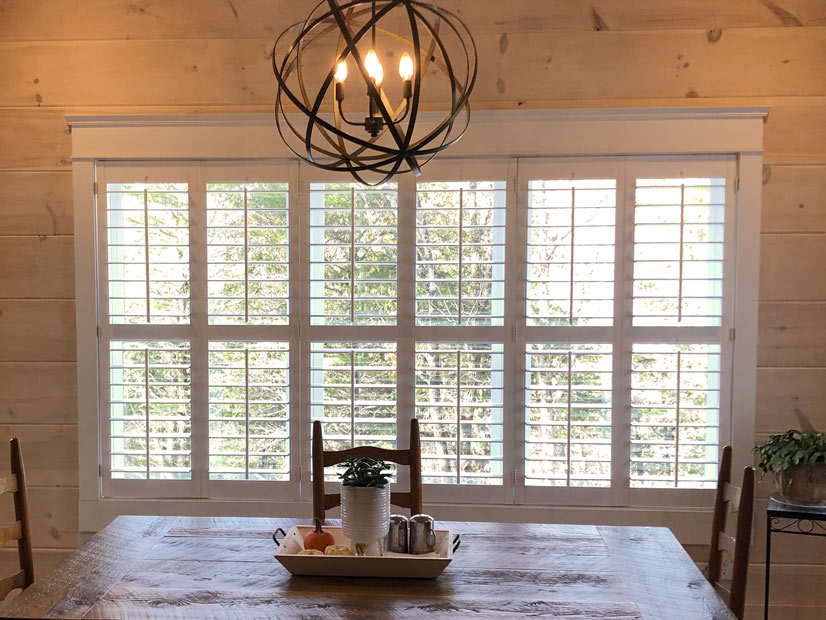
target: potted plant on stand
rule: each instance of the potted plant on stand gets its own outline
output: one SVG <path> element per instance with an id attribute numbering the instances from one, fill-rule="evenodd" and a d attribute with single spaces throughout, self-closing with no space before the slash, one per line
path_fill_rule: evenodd
<path id="1" fill-rule="evenodd" d="M 360 458 L 350 457 L 345 462 L 346 470 L 338 475 L 341 480 L 341 516 L 343 533 L 351 540 L 353 550 L 356 555 L 382 555 L 386 536 L 389 530 L 390 502 L 389 478 L 385 472 L 389 469 L 383 461 L 364 457 Z"/>
<path id="2" fill-rule="evenodd" d="M 826 434 L 815 431 L 806 431 L 790 430 L 782 434 L 772 435 L 763 443 L 755 447 L 754 451 L 760 455 L 759 465 L 763 475 L 770 471 L 774 474 L 775 480 L 780 482 L 782 496 L 788 503 L 804 505 L 826 505 Z"/>

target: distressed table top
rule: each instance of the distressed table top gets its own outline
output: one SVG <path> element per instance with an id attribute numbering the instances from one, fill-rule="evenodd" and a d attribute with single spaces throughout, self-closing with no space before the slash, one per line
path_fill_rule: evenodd
<path id="1" fill-rule="evenodd" d="M 441 522 L 439 526 L 462 534 L 462 544 L 449 567 L 437 580 L 423 580 L 293 577 L 272 557 L 276 548 L 270 537 L 275 527 L 287 528 L 300 522 L 290 519 L 120 516 L 56 569 L 0 609 L 0 617 L 78 619 L 242 619 L 343 618 L 374 619 L 463 617 L 501 619 L 527 616 L 562 619 L 687 620 L 733 620 L 732 615 L 667 528 L 453 522 Z"/>

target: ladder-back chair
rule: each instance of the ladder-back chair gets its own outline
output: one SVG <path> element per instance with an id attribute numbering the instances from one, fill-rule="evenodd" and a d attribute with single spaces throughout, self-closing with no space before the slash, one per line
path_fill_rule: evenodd
<path id="1" fill-rule="evenodd" d="M 11 471 L 10 475 L 0 479 L 0 494 L 13 493 L 15 518 L 15 522 L 0 528 L 0 545 L 10 540 L 17 540 L 20 570 L 12 576 L 0 578 L 0 600 L 4 600 L 12 590 L 26 588 L 34 582 L 34 572 L 25 475 L 21 446 L 19 438 L 12 438 L 10 442 Z"/>
<path id="2" fill-rule="evenodd" d="M 410 467 L 410 492 L 391 492 L 391 504 L 411 510 L 411 515 L 422 513 L 421 447 L 418 420 L 412 418 L 410 428 L 410 444 L 408 449 L 389 450 L 371 446 L 362 446 L 339 451 L 324 451 L 324 447 L 321 421 L 313 422 L 312 450 L 313 472 L 312 476 L 313 488 L 313 516 L 324 523 L 326 510 L 339 506 L 341 501 L 340 494 L 326 494 L 324 488 L 324 468 L 343 463 L 349 456 L 379 459 Z"/>
<path id="3" fill-rule="evenodd" d="M 744 614 L 746 587 L 751 537 L 754 502 L 755 472 L 753 467 L 744 468 L 741 488 L 731 485 L 732 453 L 731 446 L 725 446 L 722 452 L 721 466 L 714 507 L 707 573 L 707 578 L 717 591 L 727 602 L 729 608 L 738 620 L 742 620 Z M 729 590 L 720 584 L 723 552 L 729 555 L 732 566 L 732 576 Z M 733 537 L 726 534 L 726 519 L 729 512 L 737 512 L 736 535 Z"/>

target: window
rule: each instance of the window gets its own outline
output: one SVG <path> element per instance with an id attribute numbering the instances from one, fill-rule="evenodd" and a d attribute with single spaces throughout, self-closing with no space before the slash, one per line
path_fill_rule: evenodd
<path id="1" fill-rule="evenodd" d="M 726 426 L 730 309 L 730 171 L 727 159 L 525 160 L 513 187 L 514 161 L 476 162 L 472 179 L 460 164 L 442 164 L 413 184 L 388 183 L 378 187 L 310 179 L 304 188 L 290 185 L 290 168 L 270 169 L 253 176 L 239 168 L 106 166 L 105 179 L 106 302 L 101 313 L 108 356 L 108 493 L 233 497 L 244 482 L 279 482 L 285 495 L 300 493 L 301 475 L 295 463 L 308 462 L 308 440 L 301 438 L 302 410 L 321 422 L 328 450 L 364 445 L 393 447 L 402 440 L 411 414 L 421 421 L 424 481 L 432 497 L 509 503 L 520 486 L 526 502 L 627 501 L 633 491 L 712 488 Z M 292 251 L 301 211 L 296 194 L 308 213 L 308 252 Z M 309 296 L 301 302 L 302 272 L 308 275 Z M 400 214 L 400 204 L 415 204 L 415 209 Z"/>
<path id="2" fill-rule="evenodd" d="M 88 191 L 95 215 L 78 205 L 77 236 L 81 518 L 93 527 L 106 515 L 138 509 L 177 513 L 193 497 L 210 513 L 265 510 L 304 514 L 311 497 L 310 431 L 313 420 L 322 422 L 327 448 L 407 445 L 410 418 L 421 422 L 426 502 L 439 504 L 442 518 L 460 518 L 484 503 L 500 517 L 538 518 L 544 505 L 638 507 L 707 505 L 716 480 L 720 446 L 733 441 L 745 459 L 750 445 L 757 275 L 754 269 L 759 223 L 753 208 L 760 188 L 759 141 L 748 137 L 762 125 L 746 113 L 735 133 L 711 131 L 714 122 L 741 122 L 678 112 L 668 141 L 638 116 L 607 113 L 600 130 L 550 113 L 500 122 L 500 113 L 483 113 L 474 121 L 502 136 L 498 158 L 489 141 L 469 132 L 459 150 L 491 157 L 438 158 L 418 177 L 403 175 L 379 187 L 365 186 L 287 161 L 261 140 L 257 123 L 211 126 L 210 121 L 180 130 L 199 139 L 158 142 L 165 128 L 139 138 L 140 126 L 111 126 L 112 146 L 98 154 L 99 141 L 77 142 L 76 196 Z M 515 154 L 549 151 L 536 141 L 540 131 L 554 131 L 554 147 L 570 157 L 520 157 Z M 664 155 L 615 156 L 640 150 Z M 394 473 L 405 486 L 406 469 Z"/>

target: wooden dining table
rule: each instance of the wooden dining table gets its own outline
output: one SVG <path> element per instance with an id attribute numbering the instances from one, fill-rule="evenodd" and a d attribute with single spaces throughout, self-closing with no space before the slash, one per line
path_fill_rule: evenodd
<path id="1" fill-rule="evenodd" d="M 689 620 L 734 620 L 732 615 L 668 528 L 466 522 L 439 522 L 439 527 L 461 534 L 461 544 L 448 568 L 437 578 L 422 580 L 291 576 L 274 558 L 273 530 L 310 521 L 258 518 L 119 516 L 48 575 L 44 576 L 0 609 L 2 617 L 80 619 L 233 619 L 356 618 L 360 620 L 410 618 L 452 618 L 501 619 L 521 617 L 566 619 Z"/>

